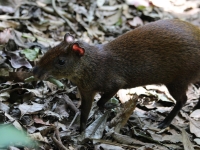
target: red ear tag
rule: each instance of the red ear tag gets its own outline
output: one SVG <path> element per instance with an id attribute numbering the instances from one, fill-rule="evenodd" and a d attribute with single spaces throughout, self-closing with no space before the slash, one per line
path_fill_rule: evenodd
<path id="1" fill-rule="evenodd" d="M 83 47 L 82 49 L 78 44 L 74 44 L 72 47 L 73 51 L 77 52 L 79 55 L 79 56 L 83 56 L 85 51 Z"/>

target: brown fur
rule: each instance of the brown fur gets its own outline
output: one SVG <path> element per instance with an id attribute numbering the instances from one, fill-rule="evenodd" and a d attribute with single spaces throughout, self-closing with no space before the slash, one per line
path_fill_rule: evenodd
<path id="1" fill-rule="evenodd" d="M 56 47 L 52 49 L 43 56 L 36 67 L 33 72 L 37 77 L 42 79 L 47 76 L 52 75 L 58 78 L 66 78 L 78 85 L 82 98 L 81 130 L 85 129 L 88 116 L 93 100 L 94 96 L 96 92 L 102 92 L 104 93 L 98 102 L 98 106 L 103 107 L 106 102 L 121 88 L 128 88 L 151 84 L 165 84 L 171 95 L 175 98 L 177 102 L 174 108 L 159 126 L 161 128 L 168 126 L 187 100 L 186 93 L 189 84 L 194 82 L 199 78 L 200 72 L 200 30 L 196 27 L 186 22 L 178 20 L 161 20 L 137 28 L 120 36 L 114 40 L 104 45 L 92 46 L 80 41 L 76 42 L 85 49 L 85 54 L 81 57 L 77 55 L 71 48 L 74 43 L 68 43 L 64 41 Z M 59 66 L 58 64 L 59 59 L 65 59 L 65 66 Z"/>

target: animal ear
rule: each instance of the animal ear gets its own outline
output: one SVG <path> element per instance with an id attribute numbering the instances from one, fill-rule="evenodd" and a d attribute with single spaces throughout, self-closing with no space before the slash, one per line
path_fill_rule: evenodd
<path id="1" fill-rule="evenodd" d="M 70 33 L 66 33 L 64 37 L 64 41 L 66 41 L 68 43 L 73 43 L 75 39 L 74 38 Z"/>
<path id="2" fill-rule="evenodd" d="M 81 47 L 80 47 L 78 43 L 74 43 L 72 46 L 72 50 L 80 56 L 83 56 L 85 52 L 85 49 Z"/>

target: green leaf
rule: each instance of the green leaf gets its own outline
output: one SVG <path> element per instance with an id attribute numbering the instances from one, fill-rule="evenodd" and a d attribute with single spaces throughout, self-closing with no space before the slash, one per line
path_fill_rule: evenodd
<path id="1" fill-rule="evenodd" d="M 36 38 L 33 36 L 29 34 L 24 33 L 23 32 L 22 37 L 32 40 L 30 41 L 35 41 Z"/>
<path id="2" fill-rule="evenodd" d="M 119 104 L 119 100 L 114 97 L 112 98 L 108 101 L 110 103 Z"/>
<path id="3" fill-rule="evenodd" d="M 35 48 L 33 49 L 26 49 L 21 51 L 22 55 L 23 53 L 27 59 L 31 61 L 35 60 L 37 57 L 39 52 L 39 48 Z"/>
<path id="4" fill-rule="evenodd" d="M 34 145 L 34 141 L 27 136 L 25 132 L 21 131 L 10 125 L 1 125 L 0 128 L 0 148 L 5 147 L 7 147 L 13 145 L 21 145 L 31 147 Z"/>
<path id="5" fill-rule="evenodd" d="M 115 25 L 118 26 L 122 25 L 122 18 L 120 17 L 118 21 Z"/>
<path id="6" fill-rule="evenodd" d="M 46 80 L 56 85 L 60 88 L 63 88 L 64 86 L 60 81 L 55 79 L 56 78 L 49 77 L 51 78 L 49 78 Z"/>
<path id="7" fill-rule="evenodd" d="M 138 6 L 137 9 L 141 11 L 144 11 L 146 7 L 144 6 Z"/>

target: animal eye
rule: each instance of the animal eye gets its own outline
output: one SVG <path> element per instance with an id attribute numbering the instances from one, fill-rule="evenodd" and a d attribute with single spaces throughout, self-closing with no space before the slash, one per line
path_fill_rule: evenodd
<path id="1" fill-rule="evenodd" d="M 64 65 L 65 64 L 65 60 L 61 59 L 58 60 L 59 65 Z"/>

